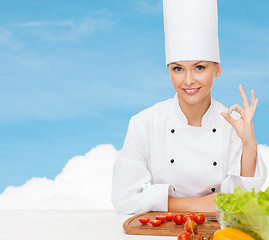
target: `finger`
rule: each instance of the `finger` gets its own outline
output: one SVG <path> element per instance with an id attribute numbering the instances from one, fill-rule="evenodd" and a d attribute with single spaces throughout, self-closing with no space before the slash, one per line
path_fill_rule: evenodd
<path id="1" fill-rule="evenodd" d="M 258 98 L 257 100 L 256 98 L 252 108 L 252 111 L 253 117 L 256 110 L 256 107 L 258 102 Z"/>
<path id="2" fill-rule="evenodd" d="M 252 107 L 255 103 L 255 93 L 253 89 L 251 91 L 251 105 Z"/>
<path id="3" fill-rule="evenodd" d="M 249 107 L 249 103 L 246 95 L 243 89 L 242 84 L 240 84 L 239 87 L 240 94 L 242 99 L 244 108 L 248 108 Z"/>
<path id="4" fill-rule="evenodd" d="M 229 115 L 235 110 L 239 113 L 242 114 L 240 113 L 244 110 L 240 105 L 236 104 L 230 107 L 229 108 L 227 112 L 228 116 Z"/>
<path id="5" fill-rule="evenodd" d="M 258 104 L 258 99 L 255 99 L 254 103 L 251 107 L 250 109 L 250 113 L 248 117 L 247 116 L 248 120 L 251 120 L 252 121 L 256 110 L 257 102 Z"/>
<path id="6" fill-rule="evenodd" d="M 234 119 L 226 113 L 224 112 L 222 112 L 221 114 L 233 127 L 235 124 L 236 120 Z"/>

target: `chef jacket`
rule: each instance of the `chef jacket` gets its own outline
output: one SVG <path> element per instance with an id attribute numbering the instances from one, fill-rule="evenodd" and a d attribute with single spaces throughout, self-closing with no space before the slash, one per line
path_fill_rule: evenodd
<path id="1" fill-rule="evenodd" d="M 254 177 L 244 177 L 240 176 L 242 145 L 242 141 L 238 136 L 234 129 L 222 116 L 220 112 L 227 112 L 227 108 L 212 98 L 210 106 L 202 118 L 201 127 L 188 125 L 188 120 L 180 108 L 177 93 L 174 97 L 159 103 L 142 111 L 131 118 L 123 147 L 116 158 L 113 171 L 112 190 L 111 201 L 117 211 L 124 214 L 138 213 L 150 211 L 168 211 L 168 196 L 184 198 L 185 197 L 195 197 L 207 195 L 215 192 L 233 192 L 234 186 L 239 186 L 244 190 L 250 191 L 253 187 L 257 191 L 261 189 L 266 179 L 266 168 L 258 147 L 256 158 L 256 168 Z M 238 112 L 233 111 L 231 115 L 235 120 L 241 117 Z"/>

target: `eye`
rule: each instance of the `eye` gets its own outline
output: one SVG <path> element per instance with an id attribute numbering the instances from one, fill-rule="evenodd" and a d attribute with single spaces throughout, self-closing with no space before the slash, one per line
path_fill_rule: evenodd
<path id="1" fill-rule="evenodd" d="M 174 67 L 173 70 L 176 71 L 181 71 L 183 69 L 180 67 Z"/>
<path id="2" fill-rule="evenodd" d="M 201 65 L 199 65 L 195 68 L 198 70 L 199 70 L 199 71 L 204 69 L 205 67 Z"/>

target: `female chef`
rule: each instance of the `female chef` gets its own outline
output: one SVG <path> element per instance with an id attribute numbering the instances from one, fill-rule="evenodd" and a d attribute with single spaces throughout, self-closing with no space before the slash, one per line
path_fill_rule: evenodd
<path id="1" fill-rule="evenodd" d="M 212 98 L 211 91 L 214 81 L 221 73 L 218 38 L 217 7 L 217 0 L 163 0 L 166 60 L 169 74 L 176 92 L 174 98 L 168 99 L 142 111 L 131 118 L 122 151 L 117 156 L 114 167 L 112 189 L 112 202 L 116 210 L 121 213 L 139 213 L 149 211 L 175 211 L 179 212 L 202 211 L 215 211 L 213 200 L 217 192 L 232 192 L 235 186 L 240 186 L 243 190 L 260 189 L 265 181 L 266 169 L 258 149 L 252 122 L 258 100 L 254 94 L 254 90 L 251 91 L 251 101 L 249 102 L 240 83 L 239 90 L 243 103 L 243 107 L 236 104 L 227 109 L 226 107 Z"/>

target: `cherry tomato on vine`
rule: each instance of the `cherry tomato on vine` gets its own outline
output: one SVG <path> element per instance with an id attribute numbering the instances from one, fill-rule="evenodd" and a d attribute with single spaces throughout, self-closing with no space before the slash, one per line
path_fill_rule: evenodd
<path id="1" fill-rule="evenodd" d="M 197 232 L 196 225 L 197 227 L 197 222 L 196 224 L 193 220 L 189 220 L 184 224 L 184 228 L 186 232 L 191 233 L 195 233 Z"/>
<path id="2" fill-rule="evenodd" d="M 192 239 L 197 240 L 203 240 L 206 238 L 202 236 L 204 235 L 200 232 L 196 233 L 198 234 L 191 235 L 191 239 L 194 240 Z"/>
<path id="3" fill-rule="evenodd" d="M 191 238 L 189 234 L 185 232 L 181 233 L 178 237 L 178 240 L 191 240 Z"/>

